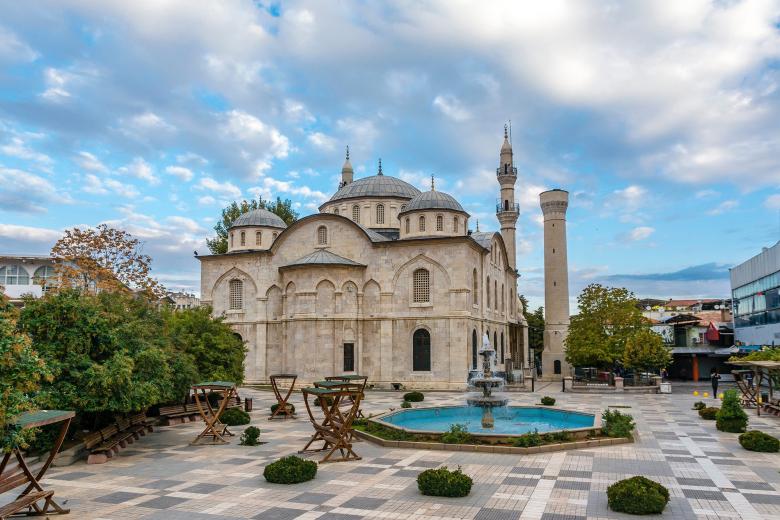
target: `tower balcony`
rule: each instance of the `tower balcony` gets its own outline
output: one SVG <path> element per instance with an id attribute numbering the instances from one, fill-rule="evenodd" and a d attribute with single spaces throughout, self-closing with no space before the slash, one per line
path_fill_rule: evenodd
<path id="1" fill-rule="evenodd" d="M 507 201 L 502 201 L 501 199 L 497 199 L 496 208 L 496 213 L 519 213 L 519 203 L 511 203 Z"/>
<path id="2" fill-rule="evenodd" d="M 505 165 L 496 169 L 496 173 L 499 178 L 503 176 L 513 176 L 517 177 L 517 167 Z"/>

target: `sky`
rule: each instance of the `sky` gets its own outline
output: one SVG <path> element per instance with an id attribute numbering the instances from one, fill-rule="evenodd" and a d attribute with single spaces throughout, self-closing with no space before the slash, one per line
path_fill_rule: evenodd
<path id="1" fill-rule="evenodd" d="M 571 192 L 568 226 L 571 301 L 587 283 L 626 286 L 641 297 L 729 297 L 728 269 L 780 240 L 780 4 L 776 1 L 493 1 L 291 2 L 158 0 L 0 2 L 0 254 L 46 254 L 65 228 L 106 223 L 134 234 L 154 260 L 153 273 L 169 288 L 199 292 L 199 265 L 192 251 L 204 252 L 222 207 L 233 200 L 258 196 L 290 198 L 302 216 L 313 212 L 336 191 L 347 144 L 357 178 L 375 174 L 379 157 L 385 172 L 427 190 L 434 174 L 437 188 L 458 198 L 482 231 L 499 229 L 494 210 L 499 191 L 495 176 L 505 122 L 511 121 L 521 212 L 517 230 L 519 289 L 535 306 L 543 304 L 542 232 L 538 193 L 559 187 Z"/>

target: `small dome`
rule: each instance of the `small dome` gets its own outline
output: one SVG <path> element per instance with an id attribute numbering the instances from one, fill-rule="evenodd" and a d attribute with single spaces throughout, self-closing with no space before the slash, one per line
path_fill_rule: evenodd
<path id="1" fill-rule="evenodd" d="M 404 214 L 412 211 L 429 210 L 447 210 L 460 212 L 468 215 L 459 202 L 455 198 L 448 194 L 439 191 L 431 190 L 418 195 L 408 202 L 404 210 L 399 214 Z"/>
<path id="2" fill-rule="evenodd" d="M 421 193 L 418 189 L 404 181 L 394 177 L 380 174 L 359 179 L 347 184 L 338 190 L 331 198 L 329 203 L 337 200 L 370 197 L 393 197 L 410 199 Z"/>
<path id="3" fill-rule="evenodd" d="M 265 209 L 259 208 L 240 215 L 232 224 L 230 228 L 246 226 L 261 226 L 279 228 L 283 229 L 287 227 L 286 223 L 277 215 Z"/>

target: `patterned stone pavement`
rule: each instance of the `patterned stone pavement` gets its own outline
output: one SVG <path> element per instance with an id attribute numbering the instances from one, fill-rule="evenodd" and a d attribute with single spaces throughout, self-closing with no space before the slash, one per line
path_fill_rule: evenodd
<path id="1" fill-rule="evenodd" d="M 264 465 L 303 447 L 312 430 L 302 414 L 296 420 L 267 421 L 267 410 L 273 400 L 270 392 L 243 390 L 241 395 L 255 397 L 251 423 L 261 428 L 264 446 L 240 447 L 236 436 L 228 446 L 189 447 L 202 422 L 160 428 L 121 452 L 119 456 L 103 465 L 76 464 L 51 470 L 45 484 L 57 490 L 55 497 L 73 510 L 69 518 L 92 519 L 238 520 L 243 519 L 356 520 L 360 519 L 585 520 L 633 518 L 608 510 L 605 489 L 614 481 L 640 473 L 669 487 L 672 498 L 662 518 L 689 519 L 780 519 L 780 455 L 747 452 L 738 445 L 737 435 L 718 432 L 713 422 L 700 420 L 692 408 L 691 386 L 671 395 L 589 395 L 561 394 L 559 384 L 536 390 L 536 394 L 510 393 L 510 404 L 533 404 L 543 395 L 555 396 L 560 406 L 599 413 L 609 405 L 626 407 L 638 422 L 639 438 L 635 444 L 524 456 L 461 452 L 390 449 L 359 441 L 355 448 L 364 460 L 321 465 L 315 480 L 294 486 L 269 485 L 262 476 Z M 443 465 L 460 467 L 476 481 L 469 497 L 458 499 L 424 497 L 417 491 L 415 478 L 420 471 Z M 400 393 L 368 392 L 364 411 L 378 413 L 400 404 Z M 424 406 L 463 403 L 463 394 L 427 392 Z M 752 411 L 750 427 L 780 436 L 780 417 L 756 418 Z M 302 406 L 299 393 L 292 398 L 300 412 Z"/>

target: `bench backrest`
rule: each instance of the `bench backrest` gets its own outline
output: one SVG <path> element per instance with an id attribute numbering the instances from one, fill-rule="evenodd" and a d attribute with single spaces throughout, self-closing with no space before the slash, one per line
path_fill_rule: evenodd
<path id="1" fill-rule="evenodd" d="M 100 433 L 103 438 L 103 440 L 107 440 L 116 435 L 120 431 L 116 425 L 109 425 L 100 430 Z"/>
<path id="2" fill-rule="evenodd" d="M 85 435 L 83 438 L 86 448 L 89 449 L 99 444 L 103 441 L 103 438 L 100 431 L 96 431 Z"/>
<path id="3" fill-rule="evenodd" d="M 133 425 L 137 425 L 146 423 L 146 417 L 145 413 L 137 413 L 139 414 L 135 414 L 130 417 L 130 424 Z"/>

